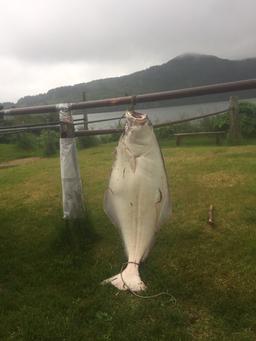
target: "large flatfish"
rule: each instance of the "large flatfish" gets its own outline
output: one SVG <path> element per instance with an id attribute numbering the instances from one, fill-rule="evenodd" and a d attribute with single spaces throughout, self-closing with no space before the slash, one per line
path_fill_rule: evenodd
<path id="1" fill-rule="evenodd" d="M 128 260 L 126 268 L 119 274 L 104 281 L 104 283 L 111 283 L 119 289 L 137 291 L 144 290 L 146 287 L 140 277 L 139 270 L 139 265 L 146 257 L 152 244 L 156 232 L 160 226 L 170 215 L 171 211 L 168 186 L 164 162 L 152 125 L 146 114 L 142 114 L 135 112 L 125 112 L 126 123 L 124 132 L 120 138 L 116 151 L 116 159 L 113 166 L 108 188 L 105 194 L 104 201 L 104 210 L 114 225 L 120 229 Z"/>

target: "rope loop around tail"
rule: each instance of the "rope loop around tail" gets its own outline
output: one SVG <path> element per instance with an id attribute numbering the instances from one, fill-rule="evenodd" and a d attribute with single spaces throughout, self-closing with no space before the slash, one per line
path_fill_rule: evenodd
<path id="1" fill-rule="evenodd" d="M 176 304 L 176 298 L 171 294 L 166 291 L 167 292 L 160 292 L 156 294 L 150 295 L 142 295 L 138 294 L 131 289 L 127 284 L 124 279 L 122 275 L 122 273 L 125 268 L 128 264 L 134 264 L 138 266 L 139 266 L 139 263 L 133 262 L 128 262 L 130 261 L 123 263 L 121 267 L 120 274 L 122 280 L 124 285 L 124 287 L 126 287 L 131 294 L 139 298 L 145 299 L 149 299 L 156 298 L 162 296 L 168 296 L 170 297 L 170 301 L 172 304 Z"/>

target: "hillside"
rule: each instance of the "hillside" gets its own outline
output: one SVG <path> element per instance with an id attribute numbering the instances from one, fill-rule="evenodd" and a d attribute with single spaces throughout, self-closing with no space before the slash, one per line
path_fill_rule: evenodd
<path id="1" fill-rule="evenodd" d="M 78 101 L 82 99 L 82 92 L 86 90 L 87 99 L 96 99 L 120 96 L 166 90 L 176 89 L 195 86 L 211 84 L 221 82 L 226 82 L 252 78 L 256 78 L 256 58 L 240 60 L 234 60 L 222 59 L 215 56 L 192 54 L 186 54 L 177 57 L 161 65 L 151 67 L 147 69 L 124 76 L 97 80 L 86 83 L 77 84 L 73 86 L 65 86 L 50 90 L 45 94 L 41 94 L 34 96 L 27 96 L 20 99 L 17 103 L 18 106 L 23 106 Z M 192 101 L 219 100 L 227 98 L 227 94 L 223 95 L 217 95 L 196 99 Z M 240 96 L 256 97 L 256 90 L 243 92 Z M 179 103 L 181 104 L 186 103 L 188 99 L 171 102 L 175 104 Z"/>

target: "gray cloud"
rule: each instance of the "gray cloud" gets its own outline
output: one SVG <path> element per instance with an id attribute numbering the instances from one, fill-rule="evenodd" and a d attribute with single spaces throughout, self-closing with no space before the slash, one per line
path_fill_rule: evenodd
<path id="1" fill-rule="evenodd" d="M 223 57 L 234 58 L 252 57 L 256 56 L 256 40 L 255 36 L 256 26 L 255 16 L 256 4 L 254 0 L 159 0 L 155 2 L 144 0 L 132 0 L 124 2 L 115 0 L 96 0 L 92 1 L 76 0 L 22 0 L 0 0 L 2 12 L 0 24 L 1 33 L 0 58 L 0 71 L 7 84 L 0 84 L 0 93 L 9 99 L 30 93 L 34 85 L 34 93 L 44 91 L 53 86 L 76 83 L 98 78 L 123 74 L 166 61 L 181 53 L 194 52 L 213 54 Z M 17 78 L 15 83 L 9 81 L 15 79 L 15 73 Z M 7 63 L 11 70 L 6 69 Z M 11 78 L 9 73 L 14 74 Z"/>

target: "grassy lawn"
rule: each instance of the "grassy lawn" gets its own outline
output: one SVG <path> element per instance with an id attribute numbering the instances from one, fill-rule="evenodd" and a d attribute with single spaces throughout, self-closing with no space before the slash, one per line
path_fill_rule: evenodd
<path id="1" fill-rule="evenodd" d="M 166 295 L 153 299 L 140 299 L 126 292 L 118 292 L 113 286 L 101 286 L 100 281 L 119 272 L 121 264 L 125 260 L 123 248 L 118 233 L 104 214 L 102 207 L 103 194 L 108 182 L 113 156 L 114 144 L 104 145 L 80 151 L 79 158 L 87 203 L 91 216 L 94 233 L 89 230 L 84 239 L 80 228 L 65 226 L 62 220 L 60 174 L 58 158 L 46 158 L 14 167 L 0 169 L 0 340 L 178 340 L 256 340 L 256 208 L 256 145 L 234 147 L 209 145 L 205 147 L 191 146 L 172 147 L 173 140 L 170 147 L 166 141 L 162 148 L 169 178 L 173 203 L 173 218 L 160 230 L 155 244 L 141 270 L 142 278 L 148 286 L 147 294 L 154 294 L 166 290 L 176 298 L 175 305 Z M 216 227 L 206 225 L 209 204 L 214 204 Z M 11 149 L 7 151 L 0 145 L 1 161 L 21 156 Z"/>
<path id="2" fill-rule="evenodd" d="M 0 163 L 11 160 L 16 159 L 35 156 L 38 154 L 38 151 L 34 151 L 28 150 L 29 151 L 24 150 L 13 144 L 0 144 Z"/>

